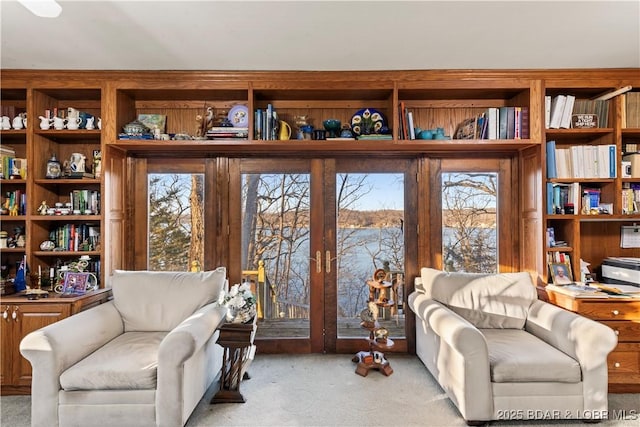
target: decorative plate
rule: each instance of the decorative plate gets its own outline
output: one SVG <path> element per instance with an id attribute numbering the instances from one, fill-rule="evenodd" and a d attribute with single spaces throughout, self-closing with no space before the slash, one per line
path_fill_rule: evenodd
<path id="1" fill-rule="evenodd" d="M 382 127 L 386 126 L 386 119 L 380 112 L 372 108 L 366 108 L 358 111 L 354 114 L 351 120 L 352 131 L 357 135 L 374 134 L 379 134 Z"/>
<path id="2" fill-rule="evenodd" d="M 230 110 L 228 114 L 228 119 L 230 120 L 234 127 L 248 127 L 249 121 L 249 116 L 248 107 L 244 105 L 234 105 Z"/>

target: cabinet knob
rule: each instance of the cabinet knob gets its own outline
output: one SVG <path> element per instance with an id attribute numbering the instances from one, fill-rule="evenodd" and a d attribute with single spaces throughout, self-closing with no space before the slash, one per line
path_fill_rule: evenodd
<path id="1" fill-rule="evenodd" d="M 612 310 L 612 314 L 615 316 L 619 314 L 619 311 L 617 310 Z"/>
<path id="2" fill-rule="evenodd" d="M 619 362 L 615 362 L 614 365 L 615 368 L 619 368 L 621 366 Z"/>
<path id="3" fill-rule="evenodd" d="M 8 320 L 8 306 L 3 312 L 2 317 L 4 318 L 2 319 Z"/>
<path id="4" fill-rule="evenodd" d="M 18 313 L 17 315 L 18 308 L 19 307 L 15 306 L 12 312 L 11 316 L 13 320 L 17 322 L 17 321 Z"/>

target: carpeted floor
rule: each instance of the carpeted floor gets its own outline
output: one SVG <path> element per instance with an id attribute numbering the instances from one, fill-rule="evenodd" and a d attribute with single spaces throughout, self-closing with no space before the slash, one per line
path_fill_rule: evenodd
<path id="1" fill-rule="evenodd" d="M 391 354 L 388 358 L 395 372 L 389 378 L 376 371 L 371 371 L 366 378 L 355 374 L 355 364 L 348 355 L 258 355 L 249 369 L 252 378 L 242 383 L 241 390 L 247 402 L 243 404 L 208 404 L 217 389 L 217 382 L 212 386 L 187 422 L 187 427 L 206 426 L 449 426 L 462 426 L 466 425 L 453 405 L 417 358 Z M 637 426 L 640 419 L 640 394 L 609 394 L 610 413 L 616 413 L 616 419 L 600 422 L 597 426 Z M 6 427 L 26 427 L 30 425 L 30 396 L 6 396 L 1 399 L 1 426 Z M 497 426 L 584 425 L 578 421 L 529 421 L 525 422 L 492 422 Z"/>

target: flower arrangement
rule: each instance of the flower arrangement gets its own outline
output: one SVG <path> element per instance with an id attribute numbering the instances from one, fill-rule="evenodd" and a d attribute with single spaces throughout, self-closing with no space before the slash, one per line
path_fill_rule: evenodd
<path id="1" fill-rule="evenodd" d="M 226 292 L 223 290 L 220 295 L 218 302 L 219 305 L 227 307 L 228 311 L 226 316 L 227 322 L 238 323 L 245 323 L 250 321 L 256 314 L 256 299 L 251 290 L 250 283 L 244 283 L 242 284 L 235 284 Z"/>

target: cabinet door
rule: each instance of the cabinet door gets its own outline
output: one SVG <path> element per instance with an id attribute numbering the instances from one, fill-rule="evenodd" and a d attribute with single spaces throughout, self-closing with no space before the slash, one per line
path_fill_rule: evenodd
<path id="1" fill-rule="evenodd" d="M 12 336 L 11 332 L 12 330 L 10 322 L 10 306 L 3 304 L 0 314 L 0 334 L 1 349 L 0 350 L 1 354 L 0 365 L 0 385 L 4 386 L 10 384 L 11 378 L 10 371 L 11 373 L 12 347 Z"/>
<path id="2" fill-rule="evenodd" d="M 71 307 L 67 304 L 23 304 L 11 306 L 11 332 L 14 339 L 12 347 L 14 352 L 12 373 L 14 378 L 12 383 L 16 385 L 25 385 L 29 386 L 31 383 L 31 364 L 19 353 L 19 345 L 22 339 L 29 333 L 43 327 L 51 324 L 69 316 Z M 14 310 L 16 314 L 16 319 L 12 319 Z"/>

